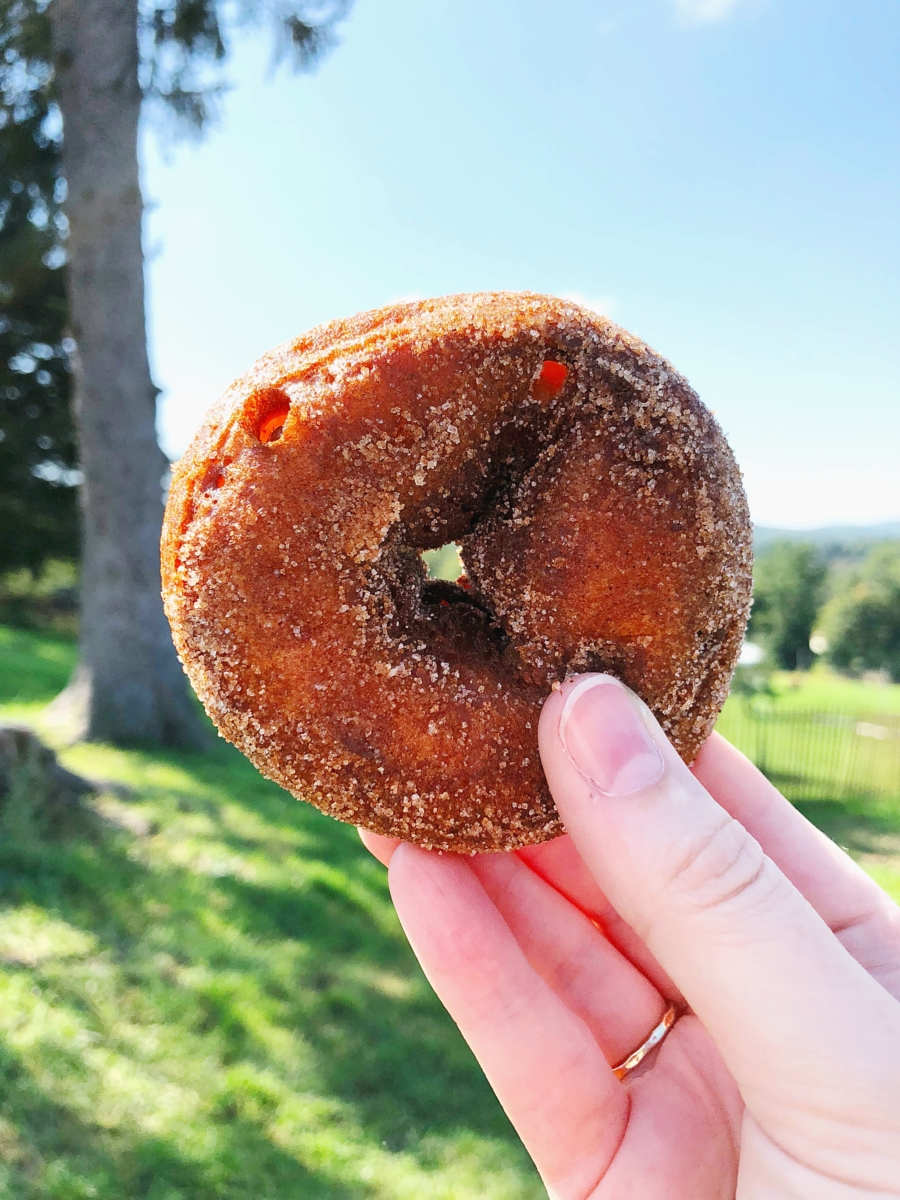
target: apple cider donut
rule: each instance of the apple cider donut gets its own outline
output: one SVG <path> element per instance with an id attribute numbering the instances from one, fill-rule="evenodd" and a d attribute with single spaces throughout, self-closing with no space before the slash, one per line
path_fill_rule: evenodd
<path id="1" fill-rule="evenodd" d="M 454 296 L 393 306 L 322 326 L 266 355 L 225 393 L 174 471 L 162 542 L 163 591 L 177 649 L 197 693 L 220 732 L 285 789 L 342 820 L 427 846 L 462 852 L 505 850 L 546 840 L 563 832 L 539 764 L 536 722 L 550 687 L 574 673 L 602 670 L 618 676 L 646 701 L 688 763 L 709 734 L 727 693 L 746 623 L 751 589 L 751 527 L 738 469 L 716 422 L 672 366 L 612 322 L 571 302 L 540 295 L 499 293 Z M 427 579 L 420 551 L 458 542 L 466 572 L 456 584 Z"/>

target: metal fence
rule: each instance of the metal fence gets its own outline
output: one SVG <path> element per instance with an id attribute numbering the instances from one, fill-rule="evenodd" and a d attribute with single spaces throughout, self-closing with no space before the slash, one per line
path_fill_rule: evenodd
<path id="1" fill-rule="evenodd" d="M 823 799 L 839 800 L 900 798 L 900 716 L 788 709 L 732 696 L 719 718 L 717 729 L 752 760 L 791 800 Z"/>

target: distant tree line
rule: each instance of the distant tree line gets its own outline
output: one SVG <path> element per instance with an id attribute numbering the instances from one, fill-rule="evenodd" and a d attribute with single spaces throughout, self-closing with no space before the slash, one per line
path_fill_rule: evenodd
<path id="1" fill-rule="evenodd" d="M 784 540 L 772 542 L 758 553 L 754 574 L 754 601 L 748 633 L 749 640 L 764 647 L 774 665 L 790 670 L 807 668 L 817 652 L 838 670 L 855 674 L 865 671 L 886 670 L 893 681 L 900 682 L 900 541 L 887 541 L 864 547 L 848 545 L 822 548 L 810 543 Z"/>

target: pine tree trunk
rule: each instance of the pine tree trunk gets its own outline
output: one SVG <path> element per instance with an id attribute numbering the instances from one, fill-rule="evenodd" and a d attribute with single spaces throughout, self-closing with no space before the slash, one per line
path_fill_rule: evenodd
<path id="1" fill-rule="evenodd" d="M 68 187 L 68 282 L 71 329 L 77 345 L 74 367 L 75 410 L 82 472 L 83 557 L 80 665 L 66 695 L 82 736 L 120 744 L 193 745 L 205 739 L 172 645 L 161 604 L 158 548 L 162 514 L 162 480 L 167 464 L 155 436 L 155 389 L 150 374 L 146 344 L 142 242 L 142 209 L 137 152 L 138 127 L 142 98 L 138 79 L 137 0 L 55 0 L 51 3 L 57 94 L 63 118 L 63 165 Z"/>

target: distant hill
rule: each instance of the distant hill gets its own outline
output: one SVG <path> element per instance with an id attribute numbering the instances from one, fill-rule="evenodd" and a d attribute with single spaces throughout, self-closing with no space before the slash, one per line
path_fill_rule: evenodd
<path id="1" fill-rule="evenodd" d="M 754 530 L 754 546 L 759 550 L 777 540 L 804 541 L 826 548 L 850 547 L 865 543 L 888 539 L 900 539 L 900 521 L 870 526 L 835 526 L 823 527 L 806 530 L 795 530 L 756 526 Z"/>

